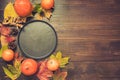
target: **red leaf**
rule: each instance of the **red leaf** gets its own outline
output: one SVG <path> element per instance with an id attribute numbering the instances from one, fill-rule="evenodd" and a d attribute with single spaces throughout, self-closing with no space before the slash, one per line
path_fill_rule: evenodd
<path id="1" fill-rule="evenodd" d="M 21 62 L 24 58 L 25 57 L 20 56 L 18 52 L 16 52 L 15 55 L 14 59 Z"/>
<path id="2" fill-rule="evenodd" d="M 15 39 L 15 37 L 9 36 L 7 36 L 6 39 L 8 43 L 14 41 Z"/>
<path id="3" fill-rule="evenodd" d="M 39 65 L 39 70 L 37 74 L 37 77 L 41 80 L 48 80 L 50 79 L 48 78 L 53 76 L 53 72 L 49 70 L 48 69 L 46 65 L 47 60 L 43 61 L 40 61 L 38 65 Z"/>
<path id="4" fill-rule="evenodd" d="M 39 69 L 40 69 L 38 73 L 42 74 L 40 73 L 45 72 L 45 70 L 47 67 L 46 66 L 46 62 L 48 61 L 44 60 L 46 61 L 40 61 L 39 64 Z"/>
<path id="5" fill-rule="evenodd" d="M 9 35 L 11 30 L 10 29 L 9 27 L 2 26 L 1 29 L 1 34 L 5 36 L 8 36 Z"/>

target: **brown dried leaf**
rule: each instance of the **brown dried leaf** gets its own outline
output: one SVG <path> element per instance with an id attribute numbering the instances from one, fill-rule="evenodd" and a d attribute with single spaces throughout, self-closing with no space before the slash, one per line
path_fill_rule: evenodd
<path id="1" fill-rule="evenodd" d="M 66 80 L 67 74 L 67 72 L 57 72 L 57 73 L 53 75 L 53 80 Z"/>
<path id="2" fill-rule="evenodd" d="M 50 19 L 50 18 L 52 15 L 52 11 L 50 10 L 43 10 L 44 14 L 46 18 Z"/>

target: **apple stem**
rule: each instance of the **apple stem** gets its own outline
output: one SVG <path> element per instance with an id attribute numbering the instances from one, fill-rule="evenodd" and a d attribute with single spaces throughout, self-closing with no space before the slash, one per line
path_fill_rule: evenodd
<path id="1" fill-rule="evenodd" d="M 26 67 L 26 71 L 27 70 L 30 68 Z"/>

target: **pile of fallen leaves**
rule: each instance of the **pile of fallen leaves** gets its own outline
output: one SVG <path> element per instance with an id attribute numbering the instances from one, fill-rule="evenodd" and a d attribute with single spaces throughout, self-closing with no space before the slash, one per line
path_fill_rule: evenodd
<path id="1" fill-rule="evenodd" d="M 62 71 L 63 67 L 64 69 L 68 63 L 69 57 L 62 57 L 62 53 L 59 51 L 55 54 L 57 55 L 52 55 L 51 54 L 50 59 L 57 59 L 59 61 L 60 65 L 59 69 L 55 71 L 51 71 L 47 68 L 46 63 L 47 65 L 47 60 L 40 61 L 38 64 L 39 64 L 39 70 L 37 74 L 37 77 L 41 80 L 50 80 L 50 78 L 53 80 L 66 80 L 67 75 L 67 71 Z"/>
<path id="2" fill-rule="evenodd" d="M 55 54 L 57 55 L 52 55 L 48 58 L 44 60 L 40 61 L 38 61 L 38 70 L 36 74 L 33 74 L 40 80 L 66 80 L 67 75 L 68 75 L 66 70 L 63 70 L 66 66 L 68 63 L 69 57 L 62 57 L 62 53 L 60 51 Z M 19 76 L 20 78 L 21 73 L 22 75 L 20 67 L 22 62 L 25 58 L 25 57 L 20 56 L 19 53 L 15 53 L 15 57 L 13 61 L 12 62 L 14 63 L 10 64 L 7 64 L 7 67 L 2 66 L 3 70 L 6 75 L 6 77 L 10 78 L 12 80 L 16 80 Z M 52 58 L 56 58 L 58 61 L 59 59 L 60 65 L 59 69 L 58 69 L 54 71 L 52 71 L 47 68 L 47 63 L 48 59 L 54 59 Z"/>
<path id="3" fill-rule="evenodd" d="M 63 54 L 59 51 L 55 54 L 49 55 L 51 56 L 46 59 L 41 61 L 38 61 L 38 70 L 36 74 L 34 74 L 38 79 L 43 80 L 66 80 L 67 74 L 67 70 L 65 70 L 66 65 L 69 63 L 69 59 L 71 58 L 67 57 L 63 57 Z M 12 60 L 12 64 L 7 64 L 7 67 L 2 66 L 3 70 L 7 77 L 13 80 L 15 80 L 22 74 L 20 68 L 22 61 L 22 60 L 26 58 L 24 58 L 18 55 L 20 54 L 16 53 L 15 52 L 15 56 L 13 62 Z M 16 40 L 14 35 L 13 37 L 13 32 L 11 36 L 11 33 L 12 29 L 10 27 L 1 25 L 0 28 L 0 32 L 1 36 L 0 38 L 2 46 L 0 50 L 0 57 L 3 57 L 1 56 L 3 51 L 9 48 L 9 43 L 14 42 L 14 40 Z M 59 63 L 59 68 L 57 70 L 53 71 L 49 70 L 47 67 L 47 61 L 50 59 L 56 59 Z"/>
<path id="4" fill-rule="evenodd" d="M 10 2 L 6 5 L 6 6 L 4 10 L 4 19 L 2 23 L 1 25 L 0 23 L 0 40 L 1 44 L 0 55 L 1 58 L 2 53 L 4 50 L 9 48 L 9 44 L 15 42 L 16 40 L 16 36 L 11 35 L 12 29 L 11 31 L 11 27 L 10 29 L 9 26 L 13 26 L 14 28 L 14 26 L 18 29 L 22 27 L 24 23 L 26 23 L 28 18 L 32 18 L 34 20 L 44 20 L 42 19 L 47 18 L 49 21 L 51 17 L 54 10 L 53 4 L 55 3 L 53 2 L 52 1 L 52 5 L 50 9 L 46 9 L 48 8 L 46 6 L 42 4 L 41 3 L 35 4 L 31 4 L 33 5 L 33 9 L 31 14 L 29 16 L 23 17 L 19 16 L 16 12 L 14 8 L 14 3 Z M 38 79 L 43 80 L 66 80 L 67 74 L 67 70 L 64 70 L 64 69 L 69 62 L 70 57 L 63 57 L 61 52 L 59 51 L 55 54 L 57 55 L 52 55 L 48 58 L 44 60 L 40 61 L 36 61 L 38 62 L 38 70 L 36 74 L 34 74 Z M 3 70 L 7 77 L 11 79 L 11 80 L 15 80 L 19 78 L 22 73 L 21 72 L 20 67 L 22 62 L 24 58 L 20 56 L 20 54 L 15 51 L 16 52 L 15 54 L 14 61 L 13 59 L 12 63 L 8 63 L 7 66 L 2 66 Z M 57 70 L 53 71 L 49 70 L 47 66 L 47 61 L 50 59 L 56 59 L 59 63 L 59 68 Z M 12 49 L 15 45 L 12 44 Z M 17 34 L 15 30 L 14 31 L 14 35 L 15 33 Z M 43 9 L 42 5 L 45 7 Z"/>

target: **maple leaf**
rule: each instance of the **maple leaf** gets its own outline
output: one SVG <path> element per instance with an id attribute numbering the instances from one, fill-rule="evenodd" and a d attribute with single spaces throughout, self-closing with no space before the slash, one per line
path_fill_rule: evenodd
<path id="1" fill-rule="evenodd" d="M 46 65 L 47 61 L 47 60 L 43 61 L 40 61 L 39 64 L 39 70 L 37 74 L 37 77 L 41 80 L 49 80 L 49 78 L 53 76 L 53 72 L 49 70 L 48 69 Z"/>
<path id="2" fill-rule="evenodd" d="M 67 74 L 67 72 L 63 72 L 57 71 L 53 76 L 53 80 L 66 80 Z"/>
<path id="3" fill-rule="evenodd" d="M 57 55 L 52 55 L 51 54 L 50 59 L 54 58 L 58 60 L 60 64 L 60 68 L 64 68 L 66 65 L 66 64 L 70 63 L 68 62 L 70 58 L 71 57 L 62 57 L 62 53 L 59 51 L 55 54 Z"/>

